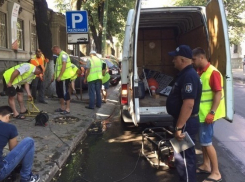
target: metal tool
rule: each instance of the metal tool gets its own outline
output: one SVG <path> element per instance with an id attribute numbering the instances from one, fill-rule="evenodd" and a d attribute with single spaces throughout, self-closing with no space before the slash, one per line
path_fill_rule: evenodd
<path id="1" fill-rule="evenodd" d="M 46 88 L 45 91 L 48 90 L 48 89 L 52 83 L 52 81 L 51 81 Z"/>
<path id="2" fill-rule="evenodd" d="M 33 99 L 31 99 L 29 100 L 28 98 L 27 103 L 27 112 L 28 110 L 27 114 L 24 115 L 26 116 L 35 117 L 39 112 L 40 114 L 40 110 L 35 106 Z"/>
<path id="3" fill-rule="evenodd" d="M 173 156 L 174 152 L 173 148 L 170 142 L 168 141 L 173 137 L 173 133 L 169 131 L 163 127 L 156 127 L 152 128 L 146 128 L 142 133 L 142 154 L 152 166 L 157 168 L 158 169 L 159 167 L 168 168 L 174 167 L 174 160 Z"/>

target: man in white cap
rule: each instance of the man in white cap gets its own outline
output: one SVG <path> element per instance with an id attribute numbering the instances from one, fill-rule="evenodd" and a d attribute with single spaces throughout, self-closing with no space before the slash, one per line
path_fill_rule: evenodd
<path id="1" fill-rule="evenodd" d="M 95 94 L 96 96 L 96 107 L 99 108 L 101 107 L 102 99 L 101 100 L 101 95 L 102 79 L 102 66 L 103 64 L 101 60 L 96 56 L 96 52 L 95 51 L 91 51 L 90 54 L 91 59 L 88 62 L 86 66 L 87 68 L 85 75 L 84 83 L 88 83 L 89 101 L 89 106 L 85 106 L 85 108 L 90 109 L 94 109 L 95 99 Z"/>

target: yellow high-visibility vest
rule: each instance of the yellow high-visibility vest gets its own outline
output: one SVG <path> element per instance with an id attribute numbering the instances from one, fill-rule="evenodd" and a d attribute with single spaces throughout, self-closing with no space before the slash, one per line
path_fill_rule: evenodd
<path id="1" fill-rule="evenodd" d="M 225 117 L 226 112 L 225 107 L 225 102 L 223 86 L 223 77 L 221 73 L 213 66 L 211 64 L 206 71 L 201 75 L 202 87 L 202 93 L 200 105 L 199 114 L 200 122 L 204 122 L 207 115 L 211 110 L 211 109 L 213 102 L 214 93 L 211 88 L 209 84 L 210 78 L 214 70 L 218 72 L 219 72 L 219 73 L 221 77 L 222 95 L 220 103 L 215 113 L 214 121 L 221 118 Z"/>
<path id="2" fill-rule="evenodd" d="M 10 68 L 11 69 L 6 70 L 3 75 L 6 82 L 6 84 L 8 84 L 11 78 L 12 73 L 18 68 L 26 64 L 30 65 L 30 69 L 28 71 L 21 75 L 18 75 L 14 80 L 12 84 L 14 87 L 18 85 L 22 85 L 26 83 L 30 82 L 34 79 L 35 79 L 36 76 L 33 71 L 33 70 L 37 67 L 33 65 L 28 63 L 23 63 L 21 64 L 20 64 Z"/>
<path id="3" fill-rule="evenodd" d="M 77 74 L 78 67 L 72 63 L 72 65 L 71 63 L 74 74 L 71 78 L 71 81 L 76 79 L 78 75 Z"/>
<path id="4" fill-rule="evenodd" d="M 90 61 L 91 63 L 90 72 L 87 78 L 87 81 L 90 82 L 95 80 L 102 79 L 102 62 L 99 58 L 95 57 L 93 57 Z"/>
<path id="5" fill-rule="evenodd" d="M 106 83 L 110 78 L 110 75 L 107 70 L 108 70 L 108 69 L 107 65 L 105 61 L 101 61 L 106 64 L 106 72 L 104 76 L 102 75 L 103 76 L 102 80 L 102 84 Z"/>
<path id="6" fill-rule="evenodd" d="M 62 65 L 63 64 L 62 57 L 65 53 L 67 56 L 66 68 L 61 78 L 61 80 L 63 80 L 70 79 L 74 74 L 73 70 L 72 69 L 71 62 L 70 58 L 66 52 L 63 51 L 62 50 L 57 58 L 55 68 L 55 77 L 56 79 L 59 75 L 61 71 Z"/>

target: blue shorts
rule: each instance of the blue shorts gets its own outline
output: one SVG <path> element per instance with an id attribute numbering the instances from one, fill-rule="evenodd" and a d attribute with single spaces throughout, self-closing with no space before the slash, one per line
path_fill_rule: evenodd
<path id="1" fill-rule="evenodd" d="M 204 123 L 200 123 L 199 128 L 199 141 L 201 146 L 208 146 L 212 145 L 213 129 L 214 123 L 208 124 L 207 125 L 204 121 Z"/>
<path id="2" fill-rule="evenodd" d="M 109 79 L 106 83 L 102 84 L 102 89 L 109 89 Z"/>

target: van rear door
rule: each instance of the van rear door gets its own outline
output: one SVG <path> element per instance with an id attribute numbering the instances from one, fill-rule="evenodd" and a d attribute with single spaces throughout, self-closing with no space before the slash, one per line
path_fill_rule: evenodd
<path id="1" fill-rule="evenodd" d="M 226 107 L 226 118 L 224 118 L 232 123 L 234 111 L 233 96 L 233 80 L 232 75 L 231 64 L 230 47 L 229 42 L 227 22 L 223 2 L 222 0 L 212 0 L 207 4 L 206 8 L 207 26 L 208 26 L 209 38 L 210 60 L 213 65 L 218 68 L 218 70 L 222 73 L 224 80 L 224 87 Z"/>
<path id="2" fill-rule="evenodd" d="M 132 29 L 133 27 L 132 36 L 131 49 L 133 50 L 129 59 L 132 59 L 132 65 L 133 63 L 132 71 L 129 76 L 131 81 L 130 86 L 132 90 L 132 97 L 130 96 L 131 99 L 129 101 L 129 111 L 132 118 L 133 123 L 137 126 L 137 122 L 139 119 L 139 99 L 137 95 L 138 91 L 138 84 L 137 79 L 138 81 L 137 68 L 137 44 L 138 36 L 139 22 L 141 6 L 141 0 L 136 0 L 135 11 L 134 24 L 133 22 Z"/>

